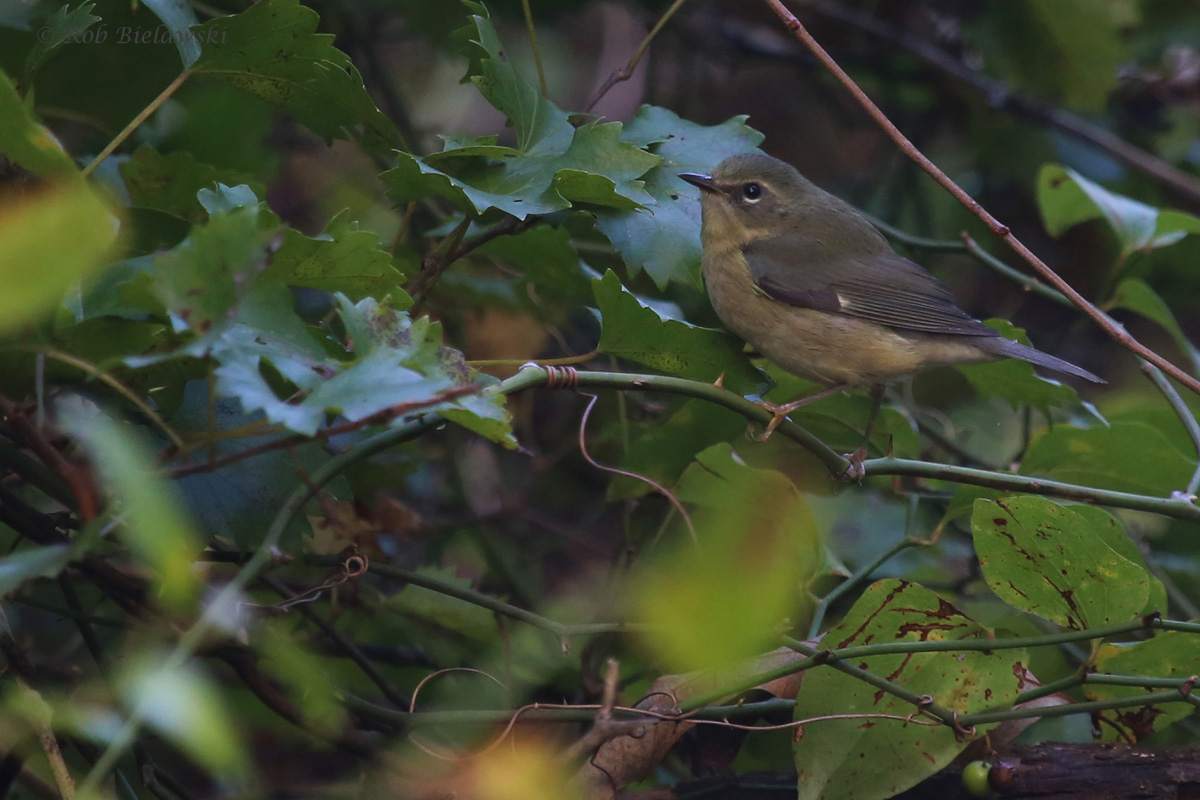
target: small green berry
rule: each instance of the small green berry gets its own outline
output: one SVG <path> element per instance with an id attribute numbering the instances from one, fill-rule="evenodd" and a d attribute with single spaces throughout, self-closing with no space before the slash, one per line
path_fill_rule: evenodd
<path id="1" fill-rule="evenodd" d="M 962 771 L 962 780 L 964 788 L 974 797 L 984 798 L 991 797 L 993 793 L 988 778 L 992 765 L 978 759 L 968 764 Z"/>

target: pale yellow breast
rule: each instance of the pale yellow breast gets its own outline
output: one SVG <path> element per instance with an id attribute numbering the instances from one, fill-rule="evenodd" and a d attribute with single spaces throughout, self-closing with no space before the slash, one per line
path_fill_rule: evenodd
<path id="1" fill-rule="evenodd" d="M 737 249 L 714 249 L 709 242 L 703 261 L 703 270 L 710 299 L 723 324 L 767 358 L 793 374 L 828 385 L 838 384 L 861 385 L 886 382 L 937 365 L 994 360 L 994 356 L 979 351 L 967 337 L 903 332 L 851 317 L 791 306 L 764 295 L 753 283 L 748 268 Z"/>

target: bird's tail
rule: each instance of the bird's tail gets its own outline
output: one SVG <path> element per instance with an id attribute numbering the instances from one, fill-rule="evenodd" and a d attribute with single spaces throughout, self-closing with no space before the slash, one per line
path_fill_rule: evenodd
<path id="1" fill-rule="evenodd" d="M 1094 383 L 1102 384 L 1107 383 L 1103 379 L 1084 369 L 1064 360 L 1047 354 L 1033 348 L 1000 336 L 990 337 L 979 343 L 981 347 L 999 356 L 1021 359 L 1036 365 L 1084 379 Z"/>

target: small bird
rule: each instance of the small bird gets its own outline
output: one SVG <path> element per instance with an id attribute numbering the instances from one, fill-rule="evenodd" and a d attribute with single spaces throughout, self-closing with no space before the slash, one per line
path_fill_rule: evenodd
<path id="1" fill-rule="evenodd" d="M 868 436 L 885 383 L 932 367 L 1016 358 L 1096 383 L 1105 382 L 1087 370 L 1004 337 L 963 311 L 949 290 L 924 268 L 896 253 L 881 233 L 852 206 L 814 185 L 789 164 L 767 155 L 754 153 L 731 156 L 718 165 L 711 176 L 684 172 L 679 177 L 702 190 L 702 272 L 713 307 L 725 326 L 786 371 L 829 387 L 784 405 L 761 403 L 774 414 L 764 437 L 800 406 L 851 388 L 870 385 L 875 402 L 867 428 Z M 852 456 L 851 477 L 860 477 L 865 446 Z"/>

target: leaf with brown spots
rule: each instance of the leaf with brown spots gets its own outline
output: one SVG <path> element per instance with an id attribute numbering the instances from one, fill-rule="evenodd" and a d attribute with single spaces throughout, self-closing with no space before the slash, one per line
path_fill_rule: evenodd
<path id="1" fill-rule="evenodd" d="M 1150 578 L 1144 567 L 1117 552 L 1107 541 L 1119 531 L 1097 529 L 1090 515 L 1036 496 L 1021 496 L 993 501 L 977 499 L 972 520 L 975 547 L 987 584 L 1001 599 L 1020 610 L 1032 613 L 1068 628 L 1078 630 L 1123 622 L 1142 612 L 1150 595 Z"/>
<path id="2" fill-rule="evenodd" d="M 807 726 L 794 747 L 800 800 L 874 800 L 898 794 L 946 766 L 968 743 L 957 741 L 953 729 L 905 723 L 902 719 L 862 718 L 817 722 Z M 1026 658 L 1022 649 L 991 652 L 950 652 L 883 655 L 854 659 L 854 663 L 917 694 L 932 696 L 939 705 L 962 714 L 1010 707 L 1021 690 Z M 870 586 L 839 625 L 822 637 L 823 649 L 882 643 L 984 639 L 991 635 L 988 630 L 924 587 L 899 580 L 884 580 Z M 807 673 L 796 703 L 796 720 L 829 715 L 872 714 L 906 716 L 916 711 L 912 704 L 824 665 Z M 980 726 L 979 734 L 993 726 Z"/>
<path id="3" fill-rule="evenodd" d="M 1096 653 L 1095 670 L 1102 673 L 1185 679 L 1195 674 L 1200 664 L 1200 637 L 1190 633 L 1169 631 L 1157 634 L 1154 638 L 1134 644 L 1103 644 Z M 1099 738 L 1109 741 L 1139 742 L 1154 731 L 1190 716 L 1195 709 L 1180 694 L 1179 701 L 1160 705 L 1100 712 L 1095 716 Z M 1124 697 L 1133 697 L 1155 690 L 1142 688 L 1091 684 L 1085 687 L 1085 696 L 1088 701 Z"/>

